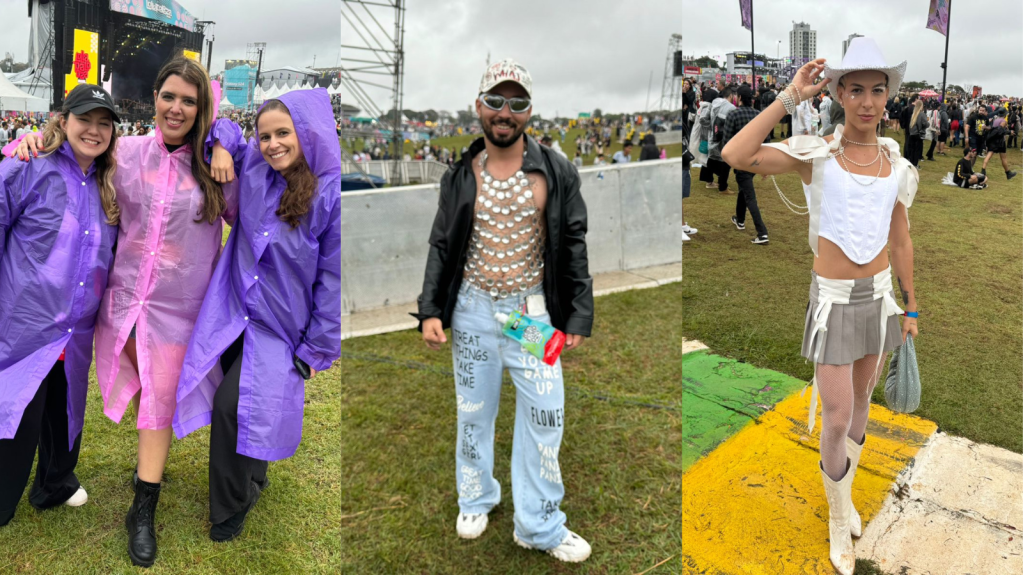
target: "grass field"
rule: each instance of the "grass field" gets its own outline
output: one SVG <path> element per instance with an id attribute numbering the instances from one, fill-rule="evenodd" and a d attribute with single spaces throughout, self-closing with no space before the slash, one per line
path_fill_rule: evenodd
<path id="1" fill-rule="evenodd" d="M 340 573 L 340 505 L 341 491 L 340 436 L 340 370 L 337 364 L 330 370 L 319 374 L 307 385 L 303 441 L 294 457 L 269 464 L 270 485 L 248 517 L 243 535 L 229 543 L 213 543 L 208 536 L 208 427 L 173 443 L 156 516 L 159 548 L 156 564 L 148 570 L 132 566 L 128 554 L 124 518 L 133 497 L 129 483 L 136 463 L 137 435 L 130 410 L 118 426 L 101 413 L 102 400 L 93 377 L 77 474 L 89 494 L 88 504 L 76 509 L 64 506 L 38 513 L 28 504 L 26 493 L 12 522 L 0 530 L 0 573 L 50 573 L 54 574 L 133 573 L 161 574 Z"/>
<path id="2" fill-rule="evenodd" d="M 961 147 L 931 161 L 921 161 L 921 182 L 910 216 L 915 255 L 914 280 L 920 313 L 917 349 L 923 389 L 921 405 L 916 414 L 935 421 L 943 431 L 1019 452 L 1023 451 L 1023 365 L 1019 362 L 1023 348 L 1023 237 L 1021 231 L 1023 176 L 1008 182 L 996 155 L 987 168 L 992 185 L 978 192 L 939 184 L 961 157 Z M 700 231 L 683 249 L 683 336 L 704 342 L 715 352 L 809 381 L 814 367 L 799 355 L 813 257 L 807 242 L 807 217 L 794 215 L 783 205 L 770 180 L 755 178 L 758 200 L 771 240 L 769 245 L 751 245 L 755 232 L 748 216 L 746 231 L 737 231 L 728 219 L 735 213 L 736 197 L 705 188 L 694 168 L 692 194 L 685 204 L 686 219 Z M 796 174 L 776 178 L 785 195 L 803 205 L 802 188 Z M 1008 152 L 1010 167 L 1019 170 L 1023 159 L 1018 149 Z M 884 404 L 883 385 L 876 389 L 873 401 Z M 730 189 L 737 190 L 734 174 L 730 176 Z M 902 144 L 902 134 L 892 136 Z"/>
<path id="3" fill-rule="evenodd" d="M 675 573 L 680 549 L 681 414 L 680 347 L 677 325 L 683 307 L 678 283 L 661 287 L 596 298 L 595 334 L 582 347 L 563 356 L 566 391 L 566 427 L 559 460 L 567 491 L 562 506 L 570 527 L 593 545 L 593 554 L 582 566 L 567 565 L 539 552 L 521 549 L 513 543 L 510 460 L 515 392 L 506 376 L 496 428 L 495 476 L 502 485 L 503 502 L 490 514 L 490 525 L 480 538 L 469 542 L 456 537 L 457 493 L 455 482 L 456 405 L 450 346 L 438 353 L 428 350 L 415 330 L 344 341 L 343 348 L 344 386 L 342 396 L 342 566 L 345 573 L 639 573 L 668 559 L 651 573 Z"/>
<path id="4" fill-rule="evenodd" d="M 464 147 L 468 147 L 474 140 L 482 136 L 482 133 L 477 135 L 465 135 L 431 139 L 431 145 L 446 148 L 455 148 L 457 153 Z M 576 148 L 574 141 L 576 136 L 585 134 L 585 130 L 577 128 L 567 131 L 565 139 L 561 144 L 562 150 L 567 154 L 569 159 L 574 159 Z M 667 157 L 672 158 L 682 156 L 682 144 L 663 146 L 667 151 Z M 622 149 L 622 145 L 613 140 L 611 147 L 605 149 L 605 160 L 610 164 L 613 154 Z M 636 142 L 631 153 L 632 161 L 638 161 L 640 154 L 640 146 Z M 593 164 L 596 154 L 583 155 L 584 166 L 589 166 Z M 414 156 L 416 147 L 407 142 L 404 146 L 405 152 Z M 361 150 L 363 144 L 361 139 L 356 139 L 354 149 Z M 342 138 L 341 145 L 347 149 L 352 149 Z M 422 142 L 417 148 L 422 149 Z M 558 138 L 552 133 L 552 137 Z M 637 131 L 637 141 L 639 132 Z"/>

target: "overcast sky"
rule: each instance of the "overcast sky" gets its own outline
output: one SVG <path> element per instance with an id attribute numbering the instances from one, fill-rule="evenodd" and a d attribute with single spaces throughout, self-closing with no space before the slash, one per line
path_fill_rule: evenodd
<path id="1" fill-rule="evenodd" d="M 930 0 L 754 0 L 755 41 L 758 52 L 774 58 L 780 39 L 782 57 L 789 53 L 788 32 L 792 30 L 792 22 L 806 21 L 817 33 L 817 56 L 840 63 L 842 41 L 853 33 L 874 38 L 891 64 L 907 60 L 907 80 L 926 80 L 939 86 L 943 75 L 940 65 L 944 58 L 945 36 L 925 28 Z M 1023 2 L 1019 0 L 954 0 L 951 14 L 948 84 L 981 85 L 985 93 L 1023 96 Z M 719 56 L 723 60 L 726 52 L 750 50 L 750 32 L 742 27 L 738 0 L 685 0 L 684 54 Z"/>
<path id="2" fill-rule="evenodd" d="M 331 67 L 336 65 L 339 53 L 340 23 L 339 0 L 189 0 L 178 0 L 180 4 L 198 19 L 215 21 L 212 72 L 217 73 L 223 69 L 225 59 L 243 59 L 246 55 L 246 42 L 267 42 L 263 68 L 270 69 L 285 66 L 311 66 L 316 55 L 316 67 Z M 14 52 L 17 61 L 25 61 L 27 57 L 30 21 L 28 17 L 26 0 L 0 0 L 0 53 Z"/>
<path id="3" fill-rule="evenodd" d="M 455 111 L 473 104 L 489 51 L 492 63 L 511 56 L 529 70 L 533 80 L 534 111 L 545 116 L 572 116 L 599 108 L 606 112 L 640 111 L 645 108 L 651 71 L 654 75 L 650 90 L 651 108 L 656 108 L 661 92 L 670 35 L 683 32 L 683 0 L 646 0 L 631 2 L 620 0 L 409 0 L 405 20 L 405 109 Z M 366 46 L 348 23 L 341 19 L 342 45 Z M 394 30 L 394 12 L 381 8 L 372 10 L 385 29 Z M 383 110 L 390 109 L 390 94 L 379 90 L 372 92 L 374 99 Z M 342 48 L 343 57 L 366 58 L 367 52 Z M 374 28 L 360 5 L 356 11 Z M 377 76 L 374 81 L 387 83 L 387 77 Z M 354 98 L 342 96 L 345 102 L 355 104 Z"/>

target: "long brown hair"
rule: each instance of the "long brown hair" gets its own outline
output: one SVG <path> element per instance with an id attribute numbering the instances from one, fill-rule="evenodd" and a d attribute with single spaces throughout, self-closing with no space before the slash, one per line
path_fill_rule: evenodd
<path id="1" fill-rule="evenodd" d="M 167 79 L 172 75 L 176 75 L 197 88 L 197 112 L 193 128 L 185 135 L 185 142 L 192 148 L 191 172 L 203 192 L 204 202 L 196 214 L 196 223 L 205 220 L 211 224 L 215 223 L 227 207 L 221 185 L 213 179 L 210 168 L 204 158 L 204 150 L 205 142 L 214 120 L 214 104 L 209 75 L 201 64 L 183 56 L 177 56 L 165 65 L 159 72 L 153 90 L 159 92 Z"/>
<path id="2" fill-rule="evenodd" d="M 276 214 L 293 229 L 299 225 L 300 218 L 310 210 L 318 184 L 318 179 L 303 156 L 281 173 L 287 183 L 287 188 L 281 198 Z M 290 111 L 280 100 L 272 99 L 267 102 L 258 113 L 254 122 L 258 129 L 258 122 L 263 113 L 270 110 L 276 110 L 281 111 L 291 117 Z"/>
<path id="3" fill-rule="evenodd" d="M 116 194 L 112 183 L 116 168 L 115 150 L 118 137 L 116 128 L 112 127 L 109 145 L 106 151 L 95 159 L 96 177 L 100 192 L 101 203 L 109 225 L 119 225 L 120 211 L 116 201 Z M 50 120 L 45 127 L 42 135 L 43 141 L 42 157 L 47 156 L 62 146 L 67 139 L 67 134 L 60 124 L 60 119 L 69 120 L 71 113 L 68 109 L 62 109 L 60 115 Z"/>

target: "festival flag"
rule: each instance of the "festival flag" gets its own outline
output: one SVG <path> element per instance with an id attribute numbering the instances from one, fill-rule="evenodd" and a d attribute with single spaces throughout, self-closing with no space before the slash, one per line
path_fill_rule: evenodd
<path id="1" fill-rule="evenodd" d="M 936 31 L 947 37 L 949 16 L 949 4 L 950 0 L 930 0 L 930 5 L 926 28 Z"/>
<path id="2" fill-rule="evenodd" d="M 748 30 L 752 30 L 752 0 L 739 0 L 742 26 Z"/>

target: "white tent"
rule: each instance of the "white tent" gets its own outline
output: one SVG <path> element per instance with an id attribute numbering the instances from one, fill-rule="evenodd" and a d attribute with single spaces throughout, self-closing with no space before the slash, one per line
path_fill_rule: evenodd
<path id="1" fill-rule="evenodd" d="M 257 105 L 262 104 L 266 99 L 266 95 L 261 85 L 257 85 L 254 92 L 253 99 L 253 103 Z"/>
<path id="2" fill-rule="evenodd" d="M 229 110 L 234 108 L 234 105 L 230 101 L 226 95 L 225 95 L 222 100 L 219 104 L 219 110 Z"/>
<path id="3" fill-rule="evenodd" d="M 28 68 L 20 72 L 7 77 L 13 85 L 31 96 L 38 97 L 48 101 L 52 98 L 51 70 L 47 68 L 35 69 L 37 68 Z"/>
<path id="4" fill-rule="evenodd" d="M 276 98 L 281 95 L 279 88 L 273 83 L 270 88 L 266 92 L 264 96 L 265 99 L 272 99 Z"/>
<path id="5" fill-rule="evenodd" d="M 45 112 L 49 110 L 49 102 L 42 98 L 34 97 L 13 85 L 13 83 L 4 76 L 0 76 L 0 110 L 7 111 L 32 112 Z"/>

